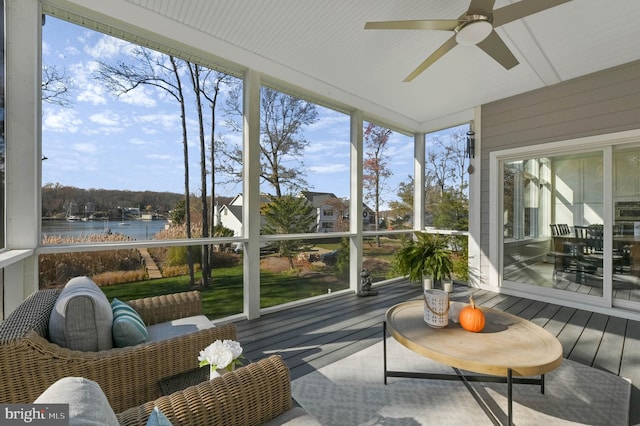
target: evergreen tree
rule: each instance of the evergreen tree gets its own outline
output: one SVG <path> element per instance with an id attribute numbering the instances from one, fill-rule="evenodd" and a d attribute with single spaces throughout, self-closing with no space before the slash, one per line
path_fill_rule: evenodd
<path id="1" fill-rule="evenodd" d="M 314 207 L 303 198 L 290 195 L 284 195 L 280 197 L 272 196 L 269 202 L 264 204 L 261 209 L 263 215 L 265 219 L 265 225 L 263 229 L 264 234 L 273 235 L 307 233 L 311 231 L 315 225 L 316 219 L 315 211 Z M 279 255 L 289 257 L 291 269 L 294 269 L 293 259 L 293 255 L 304 248 L 309 245 L 303 240 L 285 240 L 276 242 Z"/>

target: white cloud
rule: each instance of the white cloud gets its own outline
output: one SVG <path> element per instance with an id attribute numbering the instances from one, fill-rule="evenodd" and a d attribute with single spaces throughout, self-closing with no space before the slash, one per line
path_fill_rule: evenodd
<path id="1" fill-rule="evenodd" d="M 119 100 L 127 104 L 135 106 L 150 107 L 156 107 L 156 100 L 149 94 L 147 89 L 140 86 L 118 97 Z"/>
<path id="2" fill-rule="evenodd" d="M 71 46 L 69 46 L 64 49 L 65 54 L 61 54 L 58 56 L 62 59 L 66 58 L 68 56 L 76 56 L 80 54 L 81 52 L 80 50 L 75 47 Z"/>
<path id="3" fill-rule="evenodd" d="M 314 123 L 313 123 L 306 127 L 310 131 L 324 131 L 339 130 L 341 133 L 345 128 L 348 132 L 350 124 L 350 119 L 349 115 L 326 108 L 318 108 L 318 120 Z"/>
<path id="4" fill-rule="evenodd" d="M 98 150 L 95 144 L 87 143 L 77 143 L 73 145 L 73 150 L 83 154 L 93 154 L 97 152 Z"/>
<path id="5" fill-rule="evenodd" d="M 345 152 L 348 157 L 350 150 L 349 146 L 350 142 L 342 140 L 323 140 L 321 141 L 316 141 L 310 144 L 306 147 L 305 152 L 307 154 L 312 154 L 321 153 L 324 155 L 330 155 L 334 156 L 337 154 L 342 157 Z"/>
<path id="6" fill-rule="evenodd" d="M 171 160 L 175 159 L 175 157 L 171 155 L 167 155 L 151 154 L 149 155 L 147 155 L 146 158 L 156 160 Z"/>
<path id="7" fill-rule="evenodd" d="M 128 141 L 133 145 L 145 145 L 149 143 L 145 140 L 137 138 L 132 138 Z"/>
<path id="8" fill-rule="evenodd" d="M 127 42 L 107 35 L 102 35 L 94 45 L 85 44 L 84 49 L 85 53 L 94 58 L 109 59 L 114 57 L 120 54 L 124 51 L 131 49 L 131 44 Z"/>
<path id="9" fill-rule="evenodd" d="M 139 129 L 146 135 L 150 135 L 148 136 L 156 135 L 159 133 L 158 129 L 154 127 L 143 126 Z"/>
<path id="10" fill-rule="evenodd" d="M 43 119 L 43 131 L 77 133 L 83 122 L 82 121 L 74 110 L 64 109 L 60 109 L 58 110 L 46 113 Z"/>
<path id="11" fill-rule="evenodd" d="M 77 96 L 76 100 L 80 102 L 86 102 L 90 103 L 94 105 L 103 105 L 107 103 L 104 94 L 104 90 L 101 86 L 94 84 L 87 84 L 84 88 Z"/>
<path id="12" fill-rule="evenodd" d="M 323 174 L 340 173 L 349 172 L 349 165 L 345 164 L 333 163 L 334 164 L 320 165 L 312 166 L 308 167 L 308 171 L 318 174 Z"/>
<path id="13" fill-rule="evenodd" d="M 93 80 L 93 72 L 98 68 L 98 63 L 94 61 L 75 63 L 69 67 L 70 76 L 79 93 L 75 99 L 79 102 L 87 102 L 96 105 L 103 105 L 107 103 L 106 96 L 106 91 L 102 85 Z"/>
<path id="14" fill-rule="evenodd" d="M 180 118 L 177 114 L 171 113 L 157 113 L 153 114 L 136 115 L 132 118 L 134 122 L 142 125 L 150 125 L 157 130 L 158 126 L 168 130 L 174 130 L 178 126 L 180 126 Z"/>
<path id="15" fill-rule="evenodd" d="M 89 118 L 91 122 L 105 126 L 116 126 L 120 124 L 120 118 L 117 114 L 107 111 L 104 112 L 90 115 Z"/>

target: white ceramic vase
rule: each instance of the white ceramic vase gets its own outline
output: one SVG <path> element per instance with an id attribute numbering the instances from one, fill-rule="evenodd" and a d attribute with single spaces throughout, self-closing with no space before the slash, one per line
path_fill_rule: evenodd
<path id="1" fill-rule="evenodd" d="M 433 289 L 433 279 L 430 277 L 423 277 L 422 282 L 423 280 L 423 290 L 426 290 Z"/>
<path id="2" fill-rule="evenodd" d="M 231 370 L 225 369 L 227 368 L 221 369 L 214 369 L 213 366 L 210 366 L 210 380 L 212 380 L 215 378 L 220 377 L 224 374 L 229 372 Z M 236 364 L 232 365 L 231 371 L 235 369 L 235 365 Z"/>
<path id="3" fill-rule="evenodd" d="M 222 374 L 218 370 L 213 368 L 213 366 L 210 366 L 210 380 L 213 380 L 214 378 L 221 377 Z"/>

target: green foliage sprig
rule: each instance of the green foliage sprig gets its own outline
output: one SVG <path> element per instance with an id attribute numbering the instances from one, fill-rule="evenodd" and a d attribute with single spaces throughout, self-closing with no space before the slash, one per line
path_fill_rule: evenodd
<path id="1" fill-rule="evenodd" d="M 411 281 L 419 281 L 425 276 L 430 276 L 435 280 L 441 280 L 444 278 L 450 278 L 453 269 L 453 265 L 447 237 L 439 234 L 432 234 L 416 231 L 414 234 L 416 238 L 406 240 L 401 247 L 396 253 L 395 258 L 398 270 L 401 273 L 408 276 Z"/>

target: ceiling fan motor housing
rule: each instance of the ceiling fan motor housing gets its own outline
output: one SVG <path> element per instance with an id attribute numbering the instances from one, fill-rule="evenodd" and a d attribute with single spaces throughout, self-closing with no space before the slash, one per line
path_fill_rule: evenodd
<path id="1" fill-rule="evenodd" d="M 461 45 L 475 45 L 487 38 L 493 30 L 492 20 L 491 16 L 481 15 L 466 15 L 464 18 L 464 22 L 455 28 L 456 36 L 456 42 Z"/>

